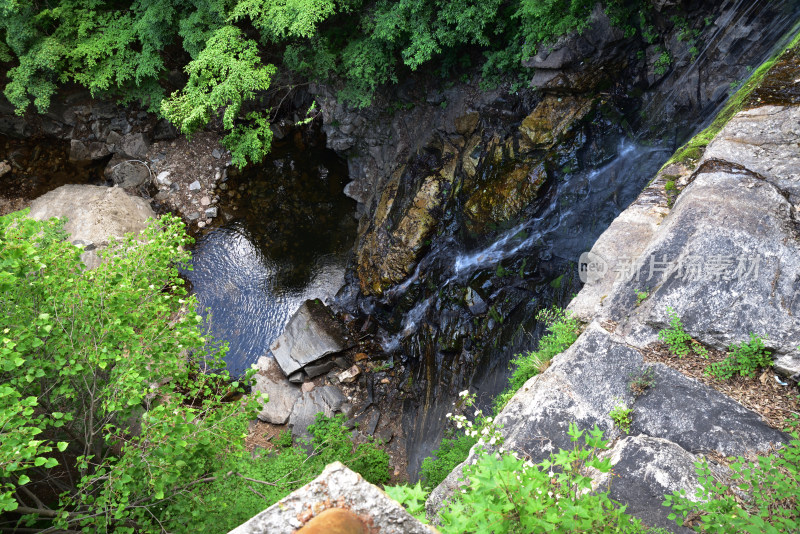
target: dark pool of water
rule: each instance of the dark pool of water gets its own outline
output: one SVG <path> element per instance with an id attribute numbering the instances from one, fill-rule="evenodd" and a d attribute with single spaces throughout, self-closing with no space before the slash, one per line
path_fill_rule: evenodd
<path id="1" fill-rule="evenodd" d="M 298 142 L 275 147 L 269 159 L 257 167 L 231 177 L 220 194 L 221 225 L 207 231 L 199 236 L 193 250 L 193 270 L 183 273 L 190 282 L 214 336 L 230 344 L 226 360 L 231 374 L 239 374 L 268 350 L 269 346 L 283 330 L 287 321 L 305 299 L 316 298 L 329 301 L 343 285 L 346 262 L 356 234 L 355 203 L 342 193 L 347 177 L 346 165 L 330 151 Z"/>

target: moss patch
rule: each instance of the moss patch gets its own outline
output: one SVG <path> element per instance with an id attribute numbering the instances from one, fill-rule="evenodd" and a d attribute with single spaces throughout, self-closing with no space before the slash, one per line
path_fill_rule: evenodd
<path id="1" fill-rule="evenodd" d="M 707 146 L 734 115 L 743 109 L 773 103 L 787 104 L 786 99 L 792 99 L 794 93 L 785 97 L 779 102 L 775 100 L 785 87 L 784 79 L 792 72 L 797 73 L 796 61 L 800 50 L 800 33 L 798 33 L 784 49 L 765 62 L 754 71 L 752 75 L 729 100 L 710 125 L 677 150 L 675 154 L 665 163 L 665 167 L 673 163 L 687 163 L 699 160 L 702 156 Z M 756 92 L 762 85 L 766 86 L 764 91 Z M 800 27 L 799 22 L 792 30 L 796 32 Z M 773 70 L 777 78 L 772 82 Z M 797 99 L 800 103 L 800 93 Z"/>

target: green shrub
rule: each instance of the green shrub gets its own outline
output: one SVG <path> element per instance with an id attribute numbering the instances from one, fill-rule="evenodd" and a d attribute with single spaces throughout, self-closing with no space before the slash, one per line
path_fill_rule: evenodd
<path id="1" fill-rule="evenodd" d="M 285 429 L 280 431 L 278 435 L 274 438 L 272 442 L 276 447 L 281 448 L 286 448 L 291 447 L 293 442 L 291 430 Z"/>
<path id="2" fill-rule="evenodd" d="M 546 324 L 548 333 L 540 338 L 537 350 L 528 352 L 523 355 L 517 355 L 511 363 L 514 367 L 508 388 L 494 401 L 497 413 L 504 407 L 516 391 L 524 385 L 526 381 L 546 369 L 553 357 L 565 350 L 576 341 L 580 333 L 580 322 L 567 311 L 555 307 L 540 311 L 536 318 Z"/>
<path id="3" fill-rule="evenodd" d="M 472 446 L 478 441 L 477 437 L 462 435 L 457 437 L 444 438 L 437 449 L 432 452 L 430 457 L 425 458 L 422 463 L 420 471 L 420 476 L 426 487 L 432 489 L 439 485 L 449 474 L 455 467 L 466 459 Z"/>
<path id="4" fill-rule="evenodd" d="M 719 380 L 727 380 L 738 374 L 744 377 L 753 377 L 759 368 L 772 366 L 772 360 L 769 351 L 763 346 L 763 338 L 751 333 L 749 342 L 731 345 L 728 356 L 724 361 L 710 364 L 705 372 Z"/>
<path id="5" fill-rule="evenodd" d="M 695 463 L 701 486 L 692 499 L 682 490 L 666 497 L 664 504 L 671 507 L 674 512 L 669 516 L 682 526 L 687 517 L 700 520 L 700 524 L 692 527 L 697 531 L 723 534 L 800 532 L 800 442 L 796 429 L 789 444 L 772 456 L 761 456 L 752 462 L 740 457 L 732 465 L 731 488 L 719 482 L 706 461 Z"/>
<path id="6" fill-rule="evenodd" d="M 600 460 L 597 454 L 608 447 L 599 428 L 586 432 L 580 431 L 573 422 L 568 432 L 574 448 L 553 453 L 549 458 L 537 464 L 518 458 L 516 454 L 503 451 L 497 453 L 479 452 L 475 463 L 466 467 L 464 472 L 469 482 L 439 511 L 440 529 L 443 534 L 556 532 L 561 533 L 634 533 L 643 531 L 640 523 L 625 513 L 625 508 L 612 501 L 604 491 L 592 492 L 592 479 L 584 474 L 589 467 L 606 474 L 611 468 L 610 459 Z M 392 491 L 392 496 L 403 500 L 420 513 L 421 495 L 411 487 L 400 491 Z"/>
<path id="7" fill-rule="evenodd" d="M 389 455 L 371 443 L 354 444 L 351 431 L 344 427 L 346 418 L 341 414 L 329 418 L 320 413 L 308 428 L 311 438 L 291 445 L 291 434 L 287 432 L 280 435 L 281 448 L 254 459 L 247 453 L 229 459 L 223 475 L 205 487 L 200 494 L 190 499 L 175 499 L 162 515 L 162 522 L 175 532 L 227 532 L 318 476 L 329 463 L 339 461 L 363 476 L 365 480 L 375 484 L 385 483 L 389 477 Z M 212 495 L 216 505 L 211 509 L 204 504 Z"/>
<path id="8" fill-rule="evenodd" d="M 229 393 L 240 391 L 239 382 L 230 383 L 227 373 L 205 374 L 204 369 L 224 369 L 223 351 L 215 350 L 202 330 L 201 317 L 195 313 L 196 299 L 187 295 L 177 269 L 189 259 L 183 247 L 189 242 L 180 219 L 169 216 L 150 222 L 140 235 L 113 240 L 99 254 L 103 261 L 95 270 L 86 270 L 78 257 L 82 250 L 67 241 L 62 220 L 34 221 L 21 212 L 0 218 L 0 398 L 0 512 L 27 509 L 30 513 L 24 524 L 69 531 L 104 532 L 159 531 L 157 516 L 177 493 L 193 496 L 218 472 L 226 457 L 241 454 L 248 421 L 259 409 L 252 396 L 245 404 L 222 401 Z M 26 491 L 58 477 L 60 498 L 45 508 Z M 64 477 L 59 463 L 70 461 L 70 477 Z"/>

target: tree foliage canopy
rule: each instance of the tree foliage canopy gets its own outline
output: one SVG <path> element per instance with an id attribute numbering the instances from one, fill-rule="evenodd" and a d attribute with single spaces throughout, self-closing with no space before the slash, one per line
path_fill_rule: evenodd
<path id="1" fill-rule="evenodd" d="M 432 63 L 444 72 L 469 65 L 479 51 L 485 56 L 484 77 L 519 67 L 520 61 L 557 36 L 585 27 L 595 2 L 587 0 L 340 0 L 80 0 L 0 0 L 0 61 L 11 61 L 5 95 L 21 114 L 32 103 L 39 112 L 47 110 L 51 98 L 62 83 L 75 82 L 89 89 L 94 95 L 111 94 L 125 101 L 141 100 L 153 111 L 161 112 L 186 134 L 205 126 L 215 113 L 222 113 L 225 129 L 233 133 L 225 140 L 240 164 L 261 158 L 269 150 L 268 115 L 263 109 L 241 115 L 244 103 L 257 101 L 280 70 L 315 81 L 336 82 L 342 99 L 356 106 L 368 105 L 377 86 L 397 80 L 401 73 Z M 168 97 L 167 75 L 177 69 L 189 75 L 185 86 Z M 621 0 L 607 0 L 603 5 L 622 14 Z"/>

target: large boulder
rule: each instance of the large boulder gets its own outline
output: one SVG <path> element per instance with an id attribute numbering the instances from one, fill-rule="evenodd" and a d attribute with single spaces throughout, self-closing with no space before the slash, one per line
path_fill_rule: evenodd
<path id="1" fill-rule="evenodd" d="M 668 308 L 672 308 L 682 320 L 687 333 L 705 344 L 721 349 L 749 339 L 751 333 L 766 337 L 765 345 L 775 351 L 786 375 L 800 372 L 800 318 L 800 245 L 793 207 L 781 190 L 759 176 L 739 167 L 709 162 L 697 171 L 692 182 L 681 194 L 672 210 L 646 248 L 636 257 L 603 257 L 609 266 L 606 277 L 619 277 L 601 302 L 595 301 L 598 315 L 620 322 L 618 330 L 630 344 L 643 347 L 656 340 L 658 331 L 669 324 Z M 640 304 L 636 305 L 636 290 L 648 291 L 649 297 Z M 592 307 L 585 301 L 575 307 Z"/>
<path id="2" fill-rule="evenodd" d="M 318 300 L 307 300 L 302 305 L 289 321 L 284 331 L 270 347 L 271 351 L 284 373 L 288 376 L 308 365 L 330 354 L 340 352 L 347 347 L 338 323 L 334 319 L 326 306 Z"/>
<path id="3" fill-rule="evenodd" d="M 119 238 L 128 233 L 136 234 L 145 228 L 149 218 L 155 218 L 155 214 L 149 204 L 143 199 L 129 195 L 123 189 L 88 185 L 64 185 L 34 200 L 30 208 L 30 217 L 39 220 L 44 220 L 55 217 L 68 219 L 63 229 L 70 234 L 72 242 L 78 242 L 87 248 L 81 258 L 88 267 L 93 268 L 100 264 L 96 249 L 106 246 L 111 237 Z"/>
<path id="4" fill-rule="evenodd" d="M 726 456 L 769 451 L 774 446 L 787 442 L 788 436 L 767 426 L 760 417 L 726 396 L 661 364 L 653 365 L 654 385 L 638 399 L 630 391 L 629 382 L 645 368 L 642 354 L 602 327 L 599 322 L 593 322 L 571 347 L 555 358 L 550 368 L 527 382 L 500 413 L 496 422 L 503 430 L 505 448 L 518 451 L 537 463 L 556 451 L 573 447 L 567 432 L 571 422 L 581 429 L 601 428 L 607 440 L 627 439 L 626 445 L 608 452 L 615 465 L 612 495 L 624 504 L 633 503 L 638 516 L 661 526 L 674 525 L 666 518 L 670 511 L 661 505 L 664 495 L 682 487 L 692 494 L 698 483 L 692 475 L 699 453 L 714 451 Z M 457 468 L 433 493 L 427 503 L 428 514 L 433 515 L 458 486 L 461 469 Z M 626 439 L 608 414 L 620 401 L 633 409 L 630 436 Z M 653 461 L 648 476 L 641 480 L 642 472 L 649 468 L 642 462 L 645 457 Z M 641 491 L 629 488 L 629 481 L 636 481 Z M 656 472 L 670 472 L 671 476 L 660 476 Z M 465 463 L 475 458 L 474 449 Z"/>

